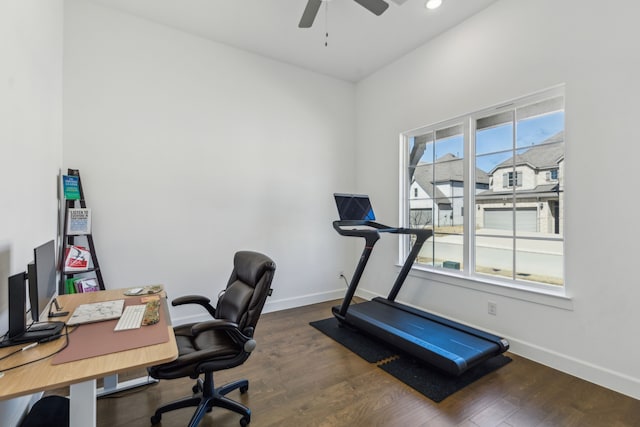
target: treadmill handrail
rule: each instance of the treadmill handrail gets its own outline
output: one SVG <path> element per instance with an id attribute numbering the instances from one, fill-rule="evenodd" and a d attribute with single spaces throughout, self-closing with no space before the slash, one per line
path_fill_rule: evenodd
<path id="1" fill-rule="evenodd" d="M 412 234 L 418 236 L 425 236 L 425 240 L 433 234 L 432 229 L 418 229 L 414 228 L 392 227 L 374 221 L 366 220 L 337 220 L 333 222 L 334 229 L 340 234 L 345 236 L 366 237 L 368 234 L 378 232 L 386 232 L 396 234 Z M 348 229 L 345 227 L 356 227 L 359 226 L 372 227 L 368 229 L 360 229 L 356 228 Z"/>
<path id="2" fill-rule="evenodd" d="M 340 234 L 346 236 L 365 237 L 371 233 L 392 231 L 392 228 L 374 221 L 366 220 L 337 220 L 332 222 L 334 229 Z M 367 229 L 359 228 L 347 228 L 350 227 L 357 227 L 360 226 L 371 227 Z"/>
<path id="3" fill-rule="evenodd" d="M 335 315 L 343 319 L 354 295 L 371 253 L 374 245 L 380 237 L 381 232 L 396 234 L 411 234 L 416 236 L 416 240 L 400 271 L 393 286 L 388 298 L 390 301 L 394 301 L 416 258 L 422 246 L 427 239 L 433 235 L 433 230 L 429 229 L 421 229 L 390 227 L 370 220 L 338 220 L 333 222 L 333 227 L 339 234 L 344 236 L 361 237 L 365 239 L 365 245 L 359 261 L 344 298 L 339 310 Z M 348 228 L 359 226 L 370 227 L 368 228 Z"/>

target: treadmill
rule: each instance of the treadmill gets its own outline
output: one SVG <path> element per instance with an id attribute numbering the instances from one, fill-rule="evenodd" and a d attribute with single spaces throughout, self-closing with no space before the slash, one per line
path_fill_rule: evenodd
<path id="1" fill-rule="evenodd" d="M 394 301 L 425 241 L 432 236 L 433 231 L 429 229 L 399 228 L 391 227 L 375 222 L 375 216 L 368 196 L 364 195 L 335 193 L 334 196 L 341 220 L 332 222 L 334 228 L 341 236 L 360 237 L 366 239 L 363 251 L 341 305 L 332 308 L 332 312 L 341 325 L 346 325 L 362 331 L 410 354 L 420 360 L 454 376 L 459 376 L 468 369 L 508 350 L 509 344 L 506 339 Z M 382 233 L 415 235 L 415 242 L 397 277 L 387 298 L 376 297 L 369 301 L 350 305 L 374 246 Z"/>

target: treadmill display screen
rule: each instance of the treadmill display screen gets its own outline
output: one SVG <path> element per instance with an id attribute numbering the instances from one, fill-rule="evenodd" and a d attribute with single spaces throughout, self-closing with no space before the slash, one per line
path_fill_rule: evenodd
<path id="1" fill-rule="evenodd" d="M 340 219 L 341 220 L 375 220 L 375 217 L 368 195 L 342 194 L 336 193 L 334 196 Z"/>

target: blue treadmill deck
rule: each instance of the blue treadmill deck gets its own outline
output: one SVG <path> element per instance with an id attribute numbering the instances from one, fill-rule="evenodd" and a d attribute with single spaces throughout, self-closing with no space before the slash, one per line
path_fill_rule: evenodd
<path id="1" fill-rule="evenodd" d="M 370 301 L 350 305 L 345 317 L 344 322 L 376 337 L 450 374 L 457 376 L 476 364 L 502 353 L 508 349 L 507 341 L 499 337 L 449 320 L 380 298 L 376 298 Z"/>

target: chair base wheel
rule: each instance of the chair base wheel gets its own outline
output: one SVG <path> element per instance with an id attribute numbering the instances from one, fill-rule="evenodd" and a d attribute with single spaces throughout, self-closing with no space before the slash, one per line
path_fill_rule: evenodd
<path id="1" fill-rule="evenodd" d="M 188 425 L 189 427 L 193 427 L 197 426 L 205 414 L 212 412 L 214 407 L 220 407 L 237 413 L 241 415 L 240 423 L 242 427 L 248 426 L 251 420 L 251 412 L 249 408 L 225 396 L 235 390 L 239 390 L 243 394 L 247 392 L 249 388 L 249 382 L 245 379 L 232 382 L 217 388 L 213 387 L 213 372 L 204 372 L 205 378 L 203 382 L 200 378 L 192 388 L 194 395 L 173 401 L 164 405 L 157 409 L 151 418 L 151 422 L 154 426 L 159 423 L 161 419 L 161 415 L 166 412 L 189 407 L 197 407 L 196 411 L 193 415 Z"/>
<path id="2" fill-rule="evenodd" d="M 203 391 L 203 381 L 199 378 L 198 378 L 192 388 L 193 394 L 198 393 Z"/>

